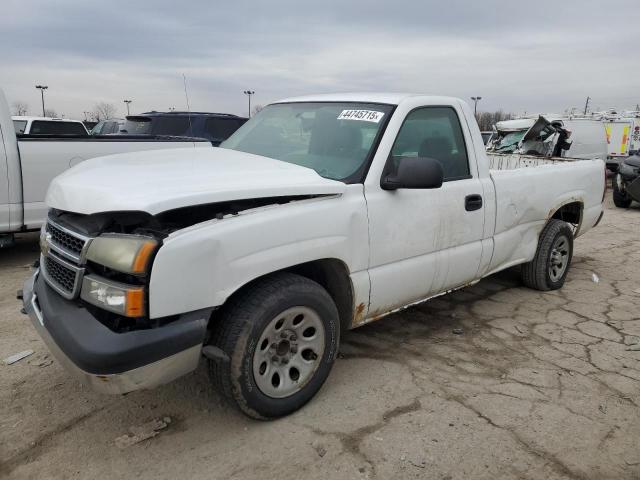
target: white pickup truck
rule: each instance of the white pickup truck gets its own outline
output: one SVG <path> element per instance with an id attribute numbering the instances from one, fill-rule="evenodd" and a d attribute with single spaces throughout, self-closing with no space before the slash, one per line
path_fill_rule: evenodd
<path id="1" fill-rule="evenodd" d="M 521 264 L 524 285 L 540 290 L 561 288 L 571 261 L 574 239 L 596 226 L 603 214 L 605 171 L 602 160 L 550 161 L 536 157 L 539 166 L 517 169 L 513 158 L 494 160 L 505 169 L 491 172 L 480 132 L 469 107 L 456 98 L 390 94 L 343 94 L 288 99 L 267 106 L 217 149 L 175 150 L 129 154 L 89 160 L 54 179 L 48 192 L 49 218 L 42 231 L 40 267 L 25 284 L 23 302 L 35 328 L 61 361 L 98 391 L 118 393 L 157 386 L 194 370 L 203 356 L 208 361 L 213 383 L 246 414 L 258 418 L 274 418 L 295 411 L 313 397 L 327 377 L 338 351 L 341 332 L 381 318 L 399 309 L 473 283 L 497 271 Z"/>
<path id="2" fill-rule="evenodd" d="M 4 94 L 0 89 L 0 183 L 0 247 L 12 244 L 14 233 L 39 229 L 46 218 L 47 208 L 44 202 L 46 192 L 50 182 L 53 178 L 71 167 L 89 158 L 117 153 L 159 149 L 177 148 L 186 146 L 211 147 L 211 143 L 203 139 L 195 139 L 171 137 L 160 137 L 154 138 L 134 136 L 90 137 L 80 122 L 73 123 L 47 120 L 48 123 L 79 125 L 82 130 L 78 135 L 52 135 L 44 134 L 34 135 L 33 124 L 44 121 L 20 117 L 12 120 Z M 33 135 L 16 135 L 14 126 L 16 121 L 25 121 L 26 131 Z"/>

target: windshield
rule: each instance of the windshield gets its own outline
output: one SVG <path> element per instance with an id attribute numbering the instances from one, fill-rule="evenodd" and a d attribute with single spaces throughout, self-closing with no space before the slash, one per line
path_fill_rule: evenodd
<path id="1" fill-rule="evenodd" d="M 152 120 L 148 117 L 127 117 L 123 129 L 123 133 L 126 133 L 130 135 L 147 135 L 151 134 Z"/>
<path id="2" fill-rule="evenodd" d="M 102 130 L 105 123 L 104 121 L 101 121 L 90 130 L 90 135 L 100 135 L 101 131 Z"/>
<path id="3" fill-rule="evenodd" d="M 221 147 L 259 155 L 314 169 L 320 175 L 326 178 L 348 182 L 359 182 L 365 170 L 368 157 L 390 114 L 393 106 L 377 104 L 351 103 L 290 103 L 267 106 L 232 135 L 229 139 L 222 143 Z"/>
<path id="4" fill-rule="evenodd" d="M 516 149 L 519 143 L 527 132 L 529 130 L 519 130 L 521 131 L 503 132 L 498 132 L 498 137 L 497 142 L 495 145 L 495 150 L 502 152 L 514 152 Z"/>
<path id="5" fill-rule="evenodd" d="M 27 121 L 25 120 L 13 120 L 14 127 L 16 135 L 17 134 L 24 134 L 27 125 Z"/>

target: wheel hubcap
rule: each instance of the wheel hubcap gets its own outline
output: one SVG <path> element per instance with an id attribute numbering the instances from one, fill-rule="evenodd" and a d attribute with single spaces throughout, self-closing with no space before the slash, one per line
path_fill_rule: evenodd
<path id="1" fill-rule="evenodd" d="M 549 262 L 549 274 L 552 281 L 557 282 L 563 275 L 567 268 L 569 260 L 569 239 L 563 235 L 556 239 L 552 247 Z"/>
<path id="2" fill-rule="evenodd" d="M 325 346 L 325 335 L 324 326 L 318 314 L 312 309 L 300 306 L 287 309 L 270 321 L 261 336 L 253 356 L 253 371 L 255 382 L 262 393 L 273 398 L 283 398 L 294 394 L 301 390 L 312 378 L 319 365 L 323 355 Z"/>

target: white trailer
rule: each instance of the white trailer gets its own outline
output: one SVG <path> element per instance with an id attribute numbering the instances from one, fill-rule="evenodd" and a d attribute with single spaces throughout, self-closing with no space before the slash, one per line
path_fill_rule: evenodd
<path id="1" fill-rule="evenodd" d="M 634 119 L 619 118 L 619 119 L 606 120 L 604 123 L 607 145 L 607 167 L 616 172 L 618 167 L 622 159 L 628 157 L 633 148 L 632 143 L 632 135 L 634 127 Z M 636 148 L 637 150 L 637 141 Z"/>

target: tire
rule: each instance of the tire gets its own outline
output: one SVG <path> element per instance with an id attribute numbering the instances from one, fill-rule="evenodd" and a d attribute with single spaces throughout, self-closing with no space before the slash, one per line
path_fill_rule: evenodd
<path id="1" fill-rule="evenodd" d="M 632 202 L 632 199 L 628 193 L 621 191 L 619 185 L 622 181 L 618 172 L 612 179 L 613 199 L 615 206 L 621 208 L 629 208 Z"/>
<path id="2" fill-rule="evenodd" d="M 299 275 L 287 273 L 279 273 L 254 282 L 232 297 L 223 308 L 221 314 L 216 320 L 217 325 L 212 334 L 212 344 L 221 349 L 228 359 L 222 360 L 209 360 L 209 371 L 214 386 L 233 404 L 250 417 L 263 420 L 285 416 L 301 408 L 316 394 L 328 377 L 338 352 L 340 333 L 340 324 L 337 308 L 327 291 L 315 282 Z"/>
<path id="3" fill-rule="evenodd" d="M 555 290 L 562 287 L 569 269 L 573 252 L 573 231 L 565 221 L 553 219 L 547 223 L 540 236 L 536 253 L 533 260 L 522 265 L 522 278 L 525 285 L 530 288 L 542 291 Z M 558 262 L 563 262 L 561 266 Z"/>

